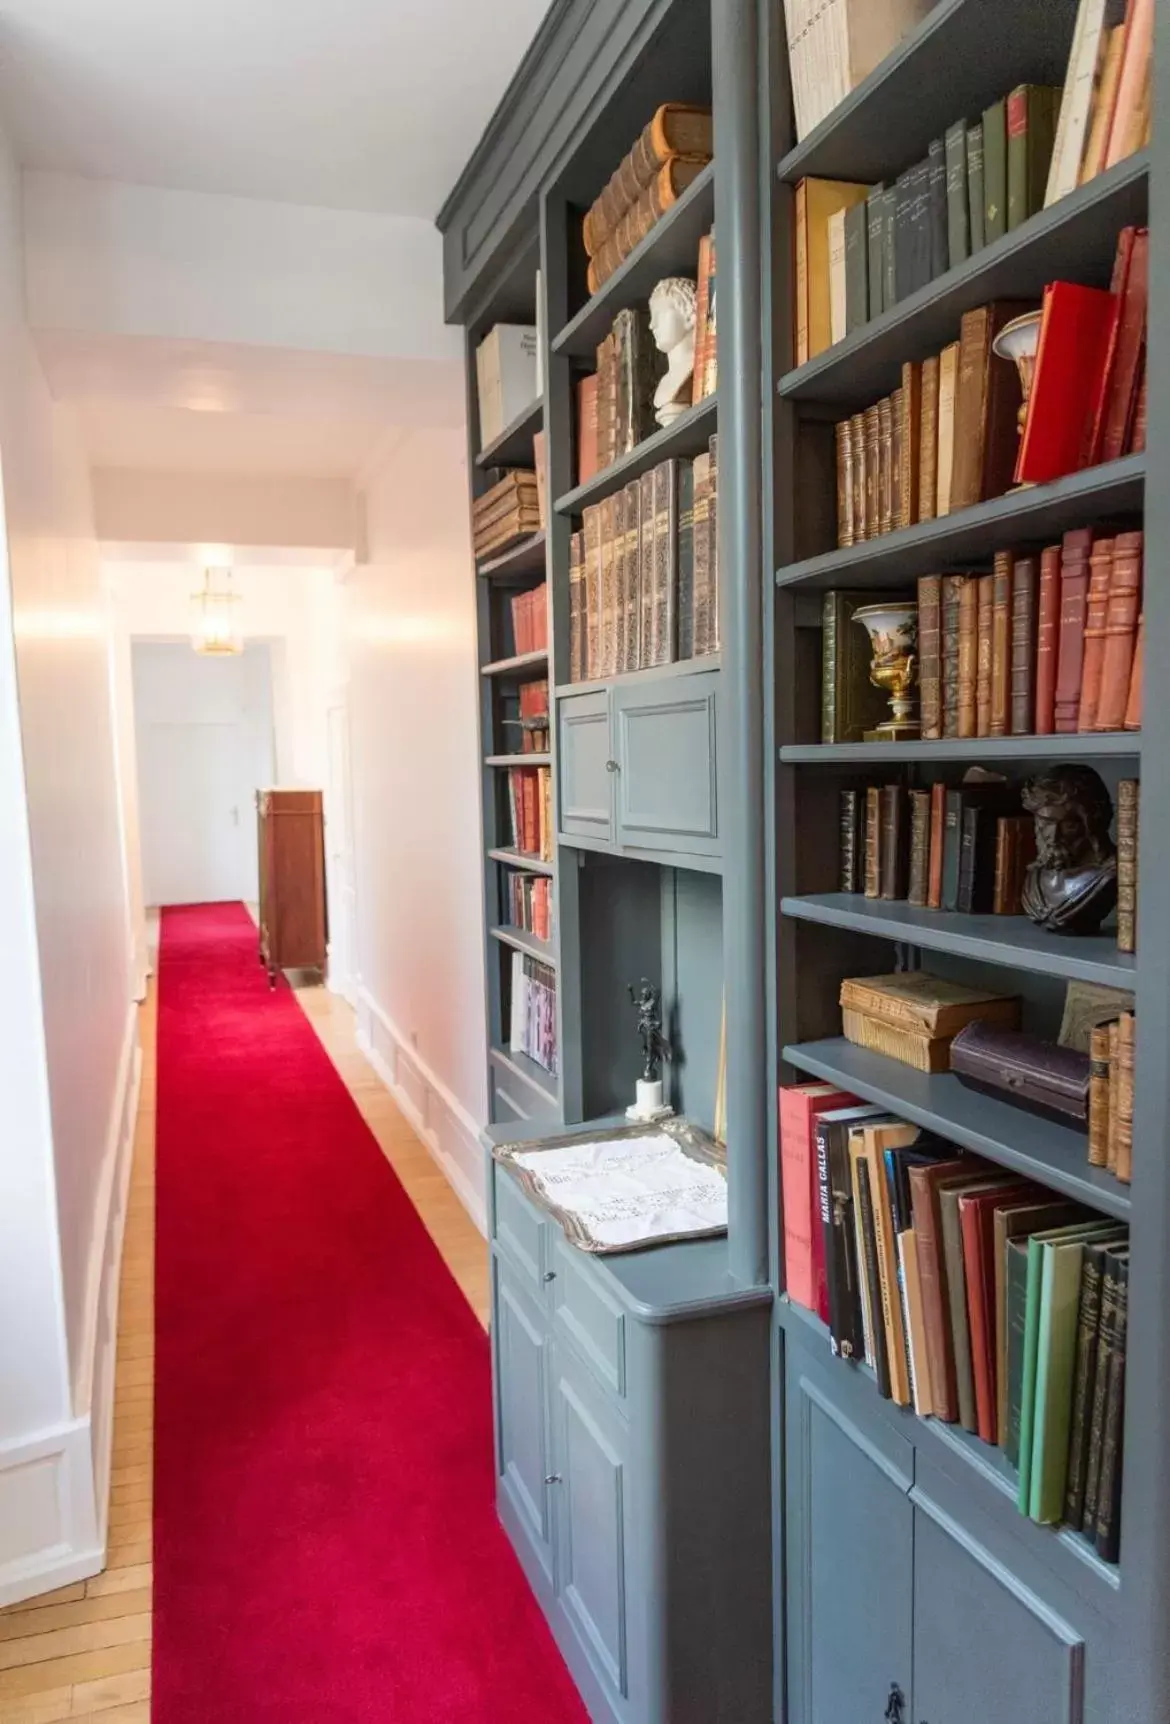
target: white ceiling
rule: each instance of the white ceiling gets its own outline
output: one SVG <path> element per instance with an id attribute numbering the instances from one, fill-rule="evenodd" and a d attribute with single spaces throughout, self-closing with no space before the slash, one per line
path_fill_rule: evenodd
<path id="1" fill-rule="evenodd" d="M 0 0 L 0 110 L 25 165 L 138 183 L 328 207 L 432 217 L 450 190 L 545 12 L 548 0 Z"/>

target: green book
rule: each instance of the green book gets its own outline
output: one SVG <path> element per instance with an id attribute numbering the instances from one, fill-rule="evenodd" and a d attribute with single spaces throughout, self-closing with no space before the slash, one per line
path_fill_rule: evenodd
<path id="1" fill-rule="evenodd" d="M 883 245 L 885 185 L 879 183 L 871 190 L 866 201 L 868 305 L 868 315 L 871 320 L 888 308 L 884 301 L 884 250 Z"/>
<path id="2" fill-rule="evenodd" d="M 1056 1524 L 1063 1514 L 1067 1472 L 1070 1415 L 1080 1289 L 1084 1247 L 1080 1240 L 1048 1241 L 1041 1246 L 1041 1288 L 1038 1325 L 1035 1400 L 1033 1419 L 1030 1506 L 1031 1518 L 1041 1524 Z"/>
<path id="3" fill-rule="evenodd" d="M 1006 116 L 1007 134 L 1007 230 L 1012 231 L 1043 207 L 1054 144 L 1058 110 L 1062 91 L 1054 87 L 1025 83 L 1013 90 L 1007 100 Z"/>
<path id="4" fill-rule="evenodd" d="M 845 210 L 845 254 L 846 328 L 848 334 L 863 326 L 869 320 L 868 239 L 867 203 L 861 202 Z"/>
<path id="5" fill-rule="evenodd" d="M 967 130 L 965 121 L 961 120 L 949 127 L 945 135 L 947 222 L 948 240 L 948 267 L 952 269 L 967 259 L 970 253 L 970 232 L 968 194 Z"/>
<path id="6" fill-rule="evenodd" d="M 984 241 L 989 244 L 1005 235 L 1007 230 L 1007 155 L 1006 100 L 1002 99 L 983 112 Z"/>
<path id="7" fill-rule="evenodd" d="M 971 255 L 981 249 L 985 243 L 985 203 L 983 127 L 981 119 L 967 127 L 966 153 L 968 184 L 968 203 Z"/>
<path id="8" fill-rule="evenodd" d="M 1021 1416 L 1023 1400 L 1024 1360 L 1026 1334 L 1027 1290 L 1029 1243 L 1027 1238 L 1008 1240 L 1006 1277 L 1008 1396 L 1008 1420 L 1004 1452 L 1009 1463 L 1018 1468 L 1020 1464 Z"/>

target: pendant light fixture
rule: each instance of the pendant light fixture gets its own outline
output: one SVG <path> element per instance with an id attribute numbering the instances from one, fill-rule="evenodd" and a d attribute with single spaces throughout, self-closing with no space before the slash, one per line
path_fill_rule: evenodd
<path id="1" fill-rule="evenodd" d="M 226 567 L 214 568 L 205 569 L 203 590 L 192 595 L 192 646 L 197 653 L 216 656 L 238 654 L 243 651 L 243 641 L 239 631 L 237 615 L 240 598 L 232 589 L 232 570 Z"/>

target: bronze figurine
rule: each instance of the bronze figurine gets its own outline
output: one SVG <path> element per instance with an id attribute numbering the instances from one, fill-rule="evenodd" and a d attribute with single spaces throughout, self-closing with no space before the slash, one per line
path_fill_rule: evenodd
<path id="1" fill-rule="evenodd" d="M 642 1081 L 649 1083 L 659 1081 L 662 1062 L 671 1060 L 670 1046 L 662 1034 L 661 992 L 643 977 L 636 993 L 633 984 L 627 984 L 629 995 L 638 1012 L 638 1032 L 642 1043 L 643 1059 Z"/>
<path id="2" fill-rule="evenodd" d="M 1035 924 L 1055 932 L 1095 933 L 1117 902 L 1116 848 L 1109 835 L 1114 806 L 1104 782 L 1092 768 L 1074 763 L 1034 777 L 1025 784 L 1022 795 L 1023 807 L 1034 816 L 1037 856 L 1027 869 L 1022 898 L 1024 911 Z"/>

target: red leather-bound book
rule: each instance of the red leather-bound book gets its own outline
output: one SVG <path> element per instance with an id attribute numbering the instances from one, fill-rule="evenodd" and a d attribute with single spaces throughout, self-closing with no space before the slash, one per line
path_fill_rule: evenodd
<path id="1" fill-rule="evenodd" d="M 1124 729 L 1131 731 L 1141 729 L 1142 688 L 1144 652 L 1144 617 L 1139 616 L 1130 683 L 1124 718 Z"/>
<path id="2" fill-rule="evenodd" d="M 779 1087 L 780 1156 L 784 1227 L 784 1259 L 785 1289 L 791 1299 L 828 1320 L 828 1301 L 823 1229 L 820 1222 L 818 1178 L 815 1154 L 815 1123 L 817 1114 L 852 1105 L 857 1099 L 826 1084 L 808 1083 Z"/>
<path id="3" fill-rule="evenodd" d="M 1133 425 L 1128 445 L 1128 453 L 1143 453 L 1146 447 L 1148 406 L 1147 397 L 1147 365 L 1145 352 L 1143 353 L 1140 381 L 1136 400 Z"/>
<path id="4" fill-rule="evenodd" d="M 1061 545 L 1046 547 L 1041 555 L 1037 620 L 1037 643 L 1034 729 L 1037 734 L 1051 734 L 1054 729 L 1054 709 L 1060 617 L 1061 575 Z"/>
<path id="5" fill-rule="evenodd" d="M 1044 292 L 1043 315 L 1033 380 L 1015 474 L 1016 484 L 1048 482 L 1083 466 L 1099 403 L 1114 324 L 1120 310 L 1118 299 L 1110 292 L 1061 281 L 1050 283 Z"/>
<path id="6" fill-rule="evenodd" d="M 1106 627 L 1115 541 L 1109 537 L 1094 542 L 1090 558 L 1090 574 L 1087 594 L 1080 698 L 1077 726 L 1078 731 L 1085 732 L 1094 730 L 1100 693 L 1105 644 Z"/>
<path id="7" fill-rule="evenodd" d="M 1143 532 L 1133 531 L 1118 535 L 1115 542 L 1105 622 L 1099 699 L 1093 728 L 1104 732 L 1123 729 L 1132 673 L 1141 596 Z"/>
<path id="8" fill-rule="evenodd" d="M 1110 289 L 1116 298 L 1117 312 L 1113 324 L 1099 391 L 1081 463 L 1082 467 L 1098 464 L 1102 460 L 1107 406 L 1110 393 L 1110 385 L 1116 366 L 1134 245 L 1138 229 L 1131 226 L 1122 229 L 1118 238 Z"/>
<path id="9" fill-rule="evenodd" d="M 1057 668 L 1054 703 L 1054 731 L 1066 735 L 1077 731 L 1081 687 L 1090 557 L 1093 537 L 1092 528 L 1081 528 L 1065 533 L 1061 549 L 1060 606 L 1057 647 Z"/>
<path id="10" fill-rule="evenodd" d="M 1146 340 L 1149 262 L 1149 232 L 1143 228 L 1135 230 L 1124 295 L 1121 305 L 1118 333 L 1107 385 L 1099 460 L 1106 461 L 1119 458 L 1128 447 L 1134 423 Z"/>
<path id="11" fill-rule="evenodd" d="M 994 1210 L 1018 1207 L 1034 1198 L 1037 1190 L 1018 1180 L 1005 1180 L 1004 1184 L 959 1197 L 959 1210 L 962 1236 L 978 1434 L 984 1441 L 994 1445 L 998 1432 L 996 1292 L 994 1237 Z"/>
<path id="12" fill-rule="evenodd" d="M 939 781 L 931 786 L 929 842 L 928 908 L 940 909 L 942 901 L 942 882 L 945 836 L 946 784 Z"/>

